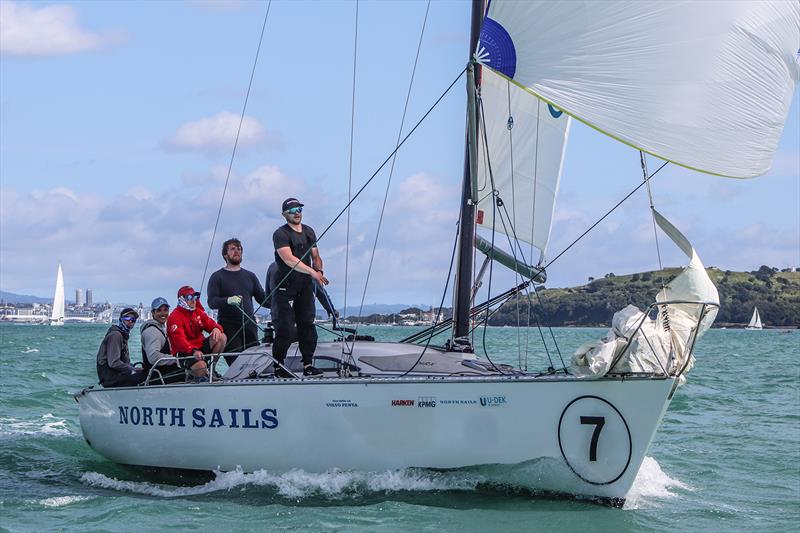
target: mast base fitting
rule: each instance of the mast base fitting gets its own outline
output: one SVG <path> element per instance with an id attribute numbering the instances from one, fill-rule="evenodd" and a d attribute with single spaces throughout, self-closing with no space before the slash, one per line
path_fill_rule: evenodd
<path id="1" fill-rule="evenodd" d="M 452 339 L 448 339 L 445 344 L 445 347 L 448 352 L 473 353 L 473 348 L 470 341 L 468 337 L 465 336 Z"/>

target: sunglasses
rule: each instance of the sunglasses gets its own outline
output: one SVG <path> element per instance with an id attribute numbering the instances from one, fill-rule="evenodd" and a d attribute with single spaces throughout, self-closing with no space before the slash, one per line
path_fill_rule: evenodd
<path id="1" fill-rule="evenodd" d="M 136 322 L 136 317 L 130 316 L 123 316 L 122 319 L 123 321 L 130 322 Z"/>
<path id="2" fill-rule="evenodd" d="M 199 300 L 200 296 L 201 295 L 195 294 L 190 294 L 183 297 L 188 301 L 192 301 Z"/>
<path id="3" fill-rule="evenodd" d="M 302 207 L 294 207 L 286 210 L 287 213 L 293 214 L 302 213 L 303 209 Z"/>

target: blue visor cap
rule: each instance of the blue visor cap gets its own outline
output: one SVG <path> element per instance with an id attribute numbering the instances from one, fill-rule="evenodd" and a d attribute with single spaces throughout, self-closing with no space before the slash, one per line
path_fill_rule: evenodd
<path id="1" fill-rule="evenodd" d="M 151 304 L 151 310 L 156 310 L 160 307 L 166 305 L 167 307 L 171 307 L 166 299 L 162 297 L 157 297 L 159 298 L 154 299 Z"/>

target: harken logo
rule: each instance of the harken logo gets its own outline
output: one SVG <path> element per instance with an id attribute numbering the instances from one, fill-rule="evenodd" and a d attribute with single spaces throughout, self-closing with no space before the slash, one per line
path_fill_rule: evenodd
<path id="1" fill-rule="evenodd" d="M 415 400 L 392 400 L 391 403 L 392 406 L 401 407 L 413 407 L 415 404 Z"/>
<path id="2" fill-rule="evenodd" d="M 436 407 L 436 397 L 418 397 L 417 402 L 417 408 L 432 408 Z"/>
<path id="3" fill-rule="evenodd" d="M 479 398 L 480 406 L 487 407 L 497 407 L 506 405 L 507 401 L 505 396 L 483 396 Z"/>

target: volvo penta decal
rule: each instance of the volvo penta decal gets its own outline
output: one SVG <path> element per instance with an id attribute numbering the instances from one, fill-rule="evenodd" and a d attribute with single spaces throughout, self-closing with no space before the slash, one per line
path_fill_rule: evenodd
<path id="1" fill-rule="evenodd" d="M 279 425 L 277 409 L 271 408 L 255 409 L 245 408 L 231 408 L 223 409 L 199 407 L 191 409 L 180 407 L 154 407 L 124 406 L 118 406 L 120 425 L 207 428 L 258 429 L 274 429 Z"/>

